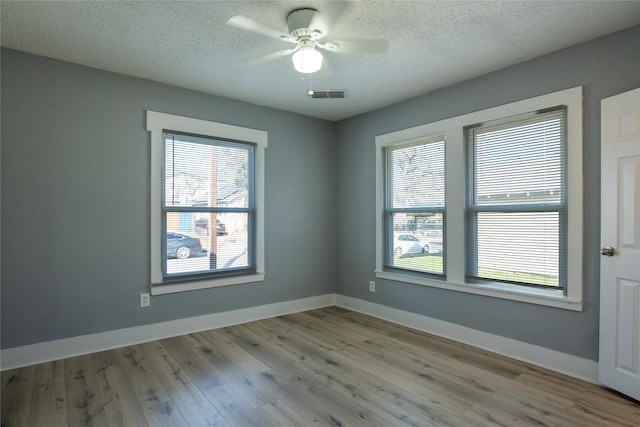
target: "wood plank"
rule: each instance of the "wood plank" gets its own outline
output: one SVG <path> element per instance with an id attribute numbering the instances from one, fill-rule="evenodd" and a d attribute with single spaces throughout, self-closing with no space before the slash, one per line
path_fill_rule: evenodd
<path id="1" fill-rule="evenodd" d="M 339 315 L 345 322 L 365 328 L 369 333 L 373 333 L 381 335 L 387 335 L 396 332 L 400 332 L 406 329 L 405 327 L 380 319 L 376 318 L 360 313 L 352 311 L 347 311 Z"/>
<path id="2" fill-rule="evenodd" d="M 554 426 L 563 427 L 574 427 L 575 423 L 565 410 L 560 410 L 548 402 L 530 399 L 525 395 L 521 395 L 498 392 L 494 397 L 494 401 L 489 403 L 474 402 L 474 406 L 471 412 L 480 416 L 483 424 L 491 424 L 496 422 L 496 420 L 500 420 L 508 425 Z M 465 413 L 465 417 L 470 420 L 469 413 Z"/>
<path id="3" fill-rule="evenodd" d="M 551 412 L 563 412 L 567 411 L 575 404 L 575 400 L 561 395 L 551 393 L 547 390 L 537 387 L 515 381 L 512 381 L 503 385 L 496 393 L 496 397 L 505 400 L 518 400 L 534 406 L 544 408 Z"/>
<path id="4" fill-rule="evenodd" d="M 437 354 L 446 354 L 451 358 L 499 375 L 509 379 L 513 379 L 522 373 L 530 371 L 529 366 L 523 363 L 486 350 L 460 343 L 444 338 L 407 328 L 406 330 L 393 332 L 388 337 L 408 344 L 421 346 L 425 345 L 425 339 L 428 340 L 428 346 L 429 350 Z"/>
<path id="5" fill-rule="evenodd" d="M 351 345 L 355 342 L 363 342 L 370 339 L 370 336 L 343 327 L 339 325 L 335 325 L 328 322 L 329 316 L 325 317 L 324 321 L 319 321 L 310 316 L 306 313 L 298 313 L 280 317 L 278 319 L 283 321 L 301 331 L 310 333 L 316 336 L 329 339 L 333 348 L 343 348 Z"/>
<path id="6" fill-rule="evenodd" d="M 123 367 L 118 364 L 116 352 L 113 350 L 94 355 L 95 368 L 97 368 L 96 377 L 101 399 L 104 405 L 104 410 L 109 426 L 149 426 L 142 410 L 137 403 L 137 399 L 135 394 L 131 389 L 131 385 Z"/>
<path id="7" fill-rule="evenodd" d="M 1 426 L 27 426 L 31 403 L 33 385 L 36 367 L 37 365 L 2 372 L 1 409 L 2 413 L 1 420 Z"/>
<path id="8" fill-rule="evenodd" d="M 80 356 L 65 360 L 66 377 L 67 407 L 67 413 L 69 426 L 107 426 L 108 424 L 95 373 L 95 369 L 93 363 L 93 358 L 89 356 Z"/>
<path id="9" fill-rule="evenodd" d="M 510 427 L 514 426 L 523 427 L 536 427 L 553 426 L 564 427 L 566 424 L 550 424 L 543 420 L 535 418 L 531 418 L 526 415 L 521 413 L 508 405 L 500 405 L 490 409 L 482 407 L 475 407 L 463 415 L 463 419 L 471 423 L 475 426 L 492 427 Z M 576 425 L 571 427 L 577 427 Z"/>
<path id="10" fill-rule="evenodd" d="M 237 345 L 226 335 L 214 330 L 212 331 L 206 331 L 200 334 L 210 345 L 229 359 L 233 361 L 234 365 L 248 374 L 256 374 L 261 372 L 270 370 L 269 366 L 266 365 L 256 358 L 249 352 Z"/>
<path id="11" fill-rule="evenodd" d="M 259 413 L 252 408 L 249 404 L 228 385 L 222 385 L 211 389 L 207 389 L 205 393 L 210 402 L 217 408 L 224 419 L 228 424 L 246 427 L 260 427 L 264 426 L 264 421 Z"/>
<path id="12" fill-rule="evenodd" d="M 186 421 L 165 389 L 158 376 L 154 374 L 153 370 L 140 347 L 136 346 L 129 346 L 115 351 L 119 362 L 128 378 L 131 385 L 131 390 L 137 397 L 137 404 L 141 409 L 150 426 L 167 425 L 185 425 Z"/>
<path id="13" fill-rule="evenodd" d="M 248 404 L 254 408 L 258 408 L 267 405 L 271 404 L 276 400 L 272 394 L 255 380 L 256 375 L 245 375 L 232 381 L 226 383 L 236 391 Z M 271 371 L 263 371 L 267 373 Z"/>
<path id="14" fill-rule="evenodd" d="M 45 425 L 50 426 L 67 426 L 66 398 L 66 394 L 64 382 L 64 361 L 55 361 L 37 365 L 34 374 L 34 380 L 32 384 L 32 395 L 30 405 L 28 424 L 35 426 Z"/>
<path id="15" fill-rule="evenodd" d="M 292 363 L 307 358 L 299 349 L 283 346 L 280 339 L 278 337 L 278 333 L 273 333 L 272 331 L 260 333 L 244 325 L 238 325 L 232 328 L 225 328 L 222 332 L 226 334 L 235 344 L 250 352 L 255 357 L 264 363 L 272 369 L 280 368 L 285 369 Z"/>
<path id="16" fill-rule="evenodd" d="M 296 412 L 310 424 L 318 425 L 371 426 L 385 426 L 376 415 L 351 401 L 347 402 L 343 401 L 323 385 L 310 381 L 311 376 L 291 366 L 289 372 L 263 373 L 257 376 L 257 380 L 260 381 L 282 400 L 291 403 L 291 407 L 295 408 Z"/>
<path id="17" fill-rule="evenodd" d="M 588 423 L 595 425 L 619 426 L 636 427 L 640 424 L 640 404 L 632 399 L 626 398 L 609 391 L 604 392 L 598 391 L 595 392 L 590 389 L 577 398 L 575 404 L 569 411 L 570 414 Z"/>
<path id="18" fill-rule="evenodd" d="M 208 400 L 203 393 L 189 378 L 181 368 L 178 362 L 173 359 L 160 342 L 153 342 L 140 345 L 151 367 L 158 377 L 177 408 L 189 425 L 216 425 L 224 420 L 217 409 Z"/>
<path id="19" fill-rule="evenodd" d="M 264 425 L 284 427 L 304 426 L 308 424 L 303 418 L 299 416 L 296 412 L 283 402 L 279 400 L 277 400 L 264 405 L 256 409 L 257 412 L 265 421 Z"/>
<path id="20" fill-rule="evenodd" d="M 298 315 L 308 317 L 316 320 L 316 325 L 325 329 L 329 329 L 328 333 L 338 335 L 350 342 L 360 342 L 383 335 L 349 321 L 348 322 L 331 312 L 324 313 L 320 316 L 315 315 L 316 311 L 309 311 L 307 312 L 298 313 Z"/>
<path id="21" fill-rule="evenodd" d="M 239 362 L 225 355 L 218 345 L 218 338 L 210 336 L 215 335 L 215 331 L 210 331 L 205 334 L 194 334 L 187 337 L 178 338 L 163 342 L 165 346 L 181 364 L 187 376 L 204 392 L 211 389 L 216 389 L 223 385 L 229 385 L 247 401 L 251 406 L 256 407 L 263 405 L 271 401 L 270 397 L 257 387 L 251 379 L 251 375 L 245 371 L 262 371 L 269 368 L 249 353 L 243 354 Z M 235 348 L 229 352 L 233 354 L 241 354 L 244 350 L 225 337 Z M 251 356 L 250 361 L 245 355 Z"/>
<path id="22" fill-rule="evenodd" d="M 546 390 L 549 394 L 567 397 L 573 399 L 575 399 L 586 392 L 588 388 L 588 383 L 580 381 L 558 373 L 550 373 L 540 374 L 533 372 L 531 373 L 521 374 L 514 380 L 516 381 L 542 389 Z"/>
<path id="23" fill-rule="evenodd" d="M 340 395 L 347 401 L 356 401 L 363 407 L 374 412 L 389 425 L 411 425 L 442 426 L 451 425 L 456 417 L 434 407 L 430 407 L 428 403 L 381 379 L 364 371 L 346 369 L 342 366 L 319 363 L 313 363 L 313 359 L 308 359 L 303 362 L 297 362 L 297 366 L 313 375 L 315 379 Z"/>
<path id="24" fill-rule="evenodd" d="M 261 407 L 272 404 L 275 402 L 286 402 L 287 408 L 294 408 L 295 416 L 289 416 L 293 419 L 302 419 L 303 423 L 294 425 L 331 425 L 327 419 L 324 419 L 324 414 L 319 412 L 316 407 L 318 405 L 312 403 L 306 394 L 306 389 L 309 384 L 304 384 L 302 377 L 296 379 L 282 378 L 269 371 L 252 376 L 251 379 L 257 389 L 261 390 L 264 394 L 270 396 L 269 402 L 264 403 Z M 295 384 L 297 380 L 300 384 Z"/>
<path id="25" fill-rule="evenodd" d="M 157 402 L 156 404 L 147 406 L 145 413 L 149 425 L 154 427 L 159 426 L 188 426 L 190 425 L 182 414 L 177 405 L 171 400 L 163 402 Z"/>
<path id="26" fill-rule="evenodd" d="M 197 338 L 193 335 L 187 335 L 159 341 L 165 352 L 176 362 L 187 378 L 191 380 L 193 384 L 202 390 L 213 388 L 225 384 L 223 371 L 235 372 L 235 367 L 232 361 L 226 358 L 213 349 L 203 348 Z M 210 358 L 214 358 L 217 363 L 203 363 Z"/>

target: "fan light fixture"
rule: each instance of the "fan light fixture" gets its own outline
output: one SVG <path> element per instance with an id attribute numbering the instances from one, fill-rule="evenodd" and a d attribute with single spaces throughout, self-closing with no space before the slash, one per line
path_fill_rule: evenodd
<path id="1" fill-rule="evenodd" d="M 298 72 L 306 74 L 311 74 L 320 70 L 323 61 L 323 57 L 321 53 L 315 49 L 315 43 L 312 41 L 301 41 L 299 45 L 299 49 L 293 54 L 292 59 L 295 68 Z"/>
<path id="2" fill-rule="evenodd" d="M 226 21 L 227 25 L 243 30 L 293 44 L 294 48 L 279 51 L 263 55 L 248 64 L 256 64 L 280 58 L 291 54 L 295 70 L 303 74 L 312 74 L 319 71 L 323 66 L 323 56 L 319 49 L 331 52 L 341 53 L 384 54 L 388 48 L 388 42 L 384 40 L 350 39 L 339 41 L 333 41 L 324 39 L 330 30 L 332 25 L 349 7 L 352 2 L 344 0 L 326 1 L 322 11 L 313 8 L 305 7 L 293 10 L 286 17 L 288 33 L 242 15 L 233 16 Z"/>

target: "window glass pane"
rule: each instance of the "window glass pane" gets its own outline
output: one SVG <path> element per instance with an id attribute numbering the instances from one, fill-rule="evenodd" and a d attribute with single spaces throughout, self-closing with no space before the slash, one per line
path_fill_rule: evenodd
<path id="1" fill-rule="evenodd" d="M 443 274 L 443 219 L 442 214 L 406 213 L 393 213 L 392 217 L 393 237 L 391 248 L 392 255 L 390 264 L 394 267 L 436 274 Z"/>
<path id="2" fill-rule="evenodd" d="M 436 141 L 403 147 L 390 149 L 387 166 L 387 172 L 390 182 L 387 204 L 393 208 L 440 207 L 444 207 L 445 199 L 444 193 L 445 189 L 444 180 L 444 142 L 441 138 Z"/>
<path id="3" fill-rule="evenodd" d="M 477 217 L 477 277 L 505 281 L 550 286 L 559 286 L 559 230 L 560 224 L 558 212 L 520 212 L 510 213 L 478 212 Z"/>
<path id="4" fill-rule="evenodd" d="M 469 227 L 468 244 L 472 257 L 468 262 L 470 276 L 476 278 L 543 286 L 563 287 L 565 262 L 564 241 L 566 222 L 563 218 L 566 202 L 565 113 L 565 108 L 558 108 L 487 123 L 467 129 L 469 149 Z"/>
<path id="5" fill-rule="evenodd" d="M 248 194 L 249 188 L 249 150 L 251 146 L 238 144 L 217 142 L 206 138 L 166 133 L 165 138 L 165 169 L 164 173 L 165 187 L 165 206 L 239 207 L 244 208 L 249 206 Z"/>
<path id="6" fill-rule="evenodd" d="M 250 233 L 253 215 L 252 184 L 253 145 L 219 140 L 206 137 L 164 132 L 164 198 L 165 231 L 163 244 L 166 253 L 164 276 L 171 277 L 227 273 L 234 270 L 247 270 L 255 267 L 253 241 Z"/>
<path id="7" fill-rule="evenodd" d="M 445 199 L 444 143 L 444 137 L 440 135 L 425 138 L 419 141 L 387 148 L 385 171 L 387 185 L 385 193 L 387 210 L 387 247 L 386 266 L 440 275 L 444 272 L 443 263 L 443 227 Z"/>
<path id="8" fill-rule="evenodd" d="M 202 273 L 224 270 L 249 268 L 248 247 L 248 214 L 231 212 L 220 213 L 182 212 L 168 212 L 165 217 L 167 230 L 165 243 L 166 255 L 166 271 L 168 275 Z M 208 224 L 215 224 L 211 229 Z"/>
<path id="9" fill-rule="evenodd" d="M 477 206 L 488 205 L 538 204 L 562 203 L 565 196 L 563 192 L 563 147 L 564 135 L 562 110 L 558 110 L 547 116 L 541 118 L 537 117 L 510 125 L 510 127 L 496 126 L 480 127 L 473 132 L 474 142 L 474 150 L 475 182 L 473 202 Z"/>

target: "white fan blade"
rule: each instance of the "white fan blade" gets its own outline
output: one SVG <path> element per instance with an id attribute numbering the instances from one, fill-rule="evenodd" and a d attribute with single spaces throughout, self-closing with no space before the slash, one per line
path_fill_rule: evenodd
<path id="1" fill-rule="evenodd" d="M 289 49 L 283 50 L 278 51 L 267 54 L 246 62 L 247 65 L 255 65 L 263 63 L 283 57 L 291 54 L 295 52 L 298 48 Z"/>
<path id="2" fill-rule="evenodd" d="M 318 43 L 318 46 L 329 51 L 340 53 L 373 54 L 381 54 L 387 52 L 389 43 L 385 40 L 376 40 L 372 39 L 370 40 L 360 39 L 358 40 L 337 40 L 323 44 Z"/>
<path id="3" fill-rule="evenodd" d="M 240 29 L 263 35 L 280 40 L 296 43 L 296 41 L 289 35 L 277 29 L 242 15 L 237 15 L 228 19 L 226 23 L 228 25 Z"/>
<path id="4" fill-rule="evenodd" d="M 349 1 L 340 1 L 337 0 L 333 1 L 327 1 L 320 11 L 314 17 L 309 25 L 309 29 L 311 32 L 318 31 L 322 34 L 319 38 L 325 37 L 329 32 L 333 25 L 337 21 L 350 5 Z"/>

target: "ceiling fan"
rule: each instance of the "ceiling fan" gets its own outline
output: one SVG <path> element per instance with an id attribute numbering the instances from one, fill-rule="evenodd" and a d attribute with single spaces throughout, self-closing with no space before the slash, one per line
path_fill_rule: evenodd
<path id="1" fill-rule="evenodd" d="M 323 56 L 317 48 L 336 53 L 352 53 L 377 54 L 386 52 L 389 43 L 384 40 L 356 39 L 328 41 L 324 39 L 329 33 L 331 26 L 345 11 L 350 3 L 345 1 L 329 1 L 321 11 L 311 8 L 301 8 L 293 10 L 287 16 L 288 34 L 277 29 L 242 15 L 236 15 L 227 20 L 227 25 L 287 42 L 295 44 L 293 48 L 270 53 L 258 58 L 250 63 L 259 63 L 286 56 L 291 54 L 295 70 L 305 74 L 310 74 L 319 71 L 323 62 Z"/>

